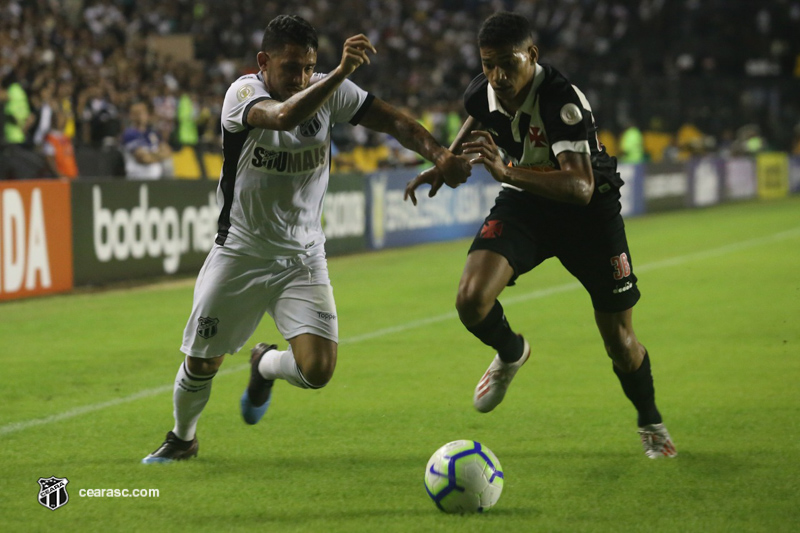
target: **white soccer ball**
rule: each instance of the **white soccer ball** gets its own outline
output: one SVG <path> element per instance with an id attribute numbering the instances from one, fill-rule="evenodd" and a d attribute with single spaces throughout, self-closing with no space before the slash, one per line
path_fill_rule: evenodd
<path id="1" fill-rule="evenodd" d="M 504 474 L 499 461 L 492 451 L 478 442 L 470 440 L 458 440 L 444 445 L 435 452 L 429 460 L 425 471 L 424 482 L 428 494 L 440 510 L 449 513 L 473 513 L 487 511 L 496 504 L 502 492 L 504 481 Z"/>

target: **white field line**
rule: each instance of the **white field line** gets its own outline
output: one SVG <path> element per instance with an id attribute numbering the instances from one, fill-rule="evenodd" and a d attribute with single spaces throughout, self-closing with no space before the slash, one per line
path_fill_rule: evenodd
<path id="1" fill-rule="evenodd" d="M 0 427 L 0 437 L 9 434 L 70 419 L 82 415 L 169 392 L 173 388 L 171 384 L 149 389 L 146 389 L 125 397 L 75 408 L 55 415 L 8 424 Z M 637 272 L 641 272 L 671 267 L 702 260 L 793 238 L 800 237 L 800 227 L 771 235 L 737 242 L 715 248 L 654 262 L 635 267 Z M 449 312 L 350 337 L 339 340 L 341 345 L 353 344 L 430 325 L 448 320 L 455 320 L 458 315 L 454 312 Z M 576 281 L 502 299 L 505 306 L 547 297 L 552 295 L 577 289 L 582 286 Z M 249 364 L 241 364 L 219 371 L 220 376 L 238 372 L 249 368 Z"/>
<path id="2" fill-rule="evenodd" d="M 108 408 L 132 402 L 141 399 L 150 397 L 173 390 L 172 384 L 143 390 L 128 396 L 107 401 L 75 408 L 61 413 L 41 418 L 12 423 L 4 426 L 0 426 L 0 436 L 17 432 L 31 428 L 50 424 Z M 219 371 L 217 375 L 224 375 L 243 370 L 250 366 L 247 364 L 241 364 Z M 178 364 L 175 365 L 177 370 Z"/>

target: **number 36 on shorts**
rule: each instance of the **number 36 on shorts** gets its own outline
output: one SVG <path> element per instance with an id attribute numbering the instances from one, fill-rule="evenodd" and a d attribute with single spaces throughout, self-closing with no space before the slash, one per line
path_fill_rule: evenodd
<path id="1" fill-rule="evenodd" d="M 615 280 L 620 280 L 630 276 L 631 272 L 631 268 L 630 263 L 628 257 L 626 253 L 622 253 L 622 254 L 612 257 L 610 261 L 614 269 L 614 276 L 613 274 Z"/>

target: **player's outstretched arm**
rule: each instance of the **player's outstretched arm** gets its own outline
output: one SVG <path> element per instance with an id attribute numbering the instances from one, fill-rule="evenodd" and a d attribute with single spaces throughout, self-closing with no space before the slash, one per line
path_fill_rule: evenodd
<path id="1" fill-rule="evenodd" d="M 428 196 L 433 197 L 445 182 L 442 172 L 436 167 L 432 167 L 419 174 L 407 184 L 404 194 L 404 201 L 410 198 L 413 204 L 417 206 L 417 200 L 415 192 L 418 187 L 423 184 L 428 184 L 431 186 Z M 480 127 L 479 123 L 474 117 L 469 116 L 462 126 L 460 130 L 449 149 L 454 154 L 458 155 L 462 154 L 462 144 L 467 139 L 472 137 L 472 130 Z M 448 186 L 454 188 L 464 182 L 452 183 L 448 182 Z"/>
<path id="2" fill-rule="evenodd" d="M 430 133 L 416 121 L 379 98 L 375 98 L 373 102 L 361 120 L 359 124 L 370 129 L 388 134 L 392 136 L 405 147 L 416 152 L 424 158 L 434 163 L 436 169 L 440 171 L 444 180 L 453 186 L 465 182 L 471 173 L 471 166 L 467 160 L 458 157 L 446 148 L 442 147 Z"/>
<path id="3" fill-rule="evenodd" d="M 404 193 L 404 201 L 411 199 L 413 205 L 417 206 L 417 200 L 415 192 L 418 187 L 423 184 L 428 184 L 431 186 L 427 197 L 434 197 L 444 183 L 443 175 L 436 167 L 432 167 L 422 172 L 407 183 Z"/>
<path id="4" fill-rule="evenodd" d="M 472 116 L 468 116 L 464 123 L 462 125 L 458 133 L 450 146 L 450 150 L 455 154 L 461 155 L 463 152 L 463 143 L 474 137 L 473 130 L 481 129 L 481 125 L 476 118 Z"/>
<path id="5" fill-rule="evenodd" d="M 463 143 L 463 153 L 472 156 L 472 164 L 483 164 L 497 182 L 509 184 L 534 194 L 556 201 L 580 205 L 586 205 L 590 202 L 594 188 L 594 180 L 589 154 L 566 151 L 557 154 L 560 169 L 549 170 L 507 166 L 503 160 L 502 156 L 491 135 L 486 131 L 474 131 L 479 139 Z"/>
<path id="6" fill-rule="evenodd" d="M 342 57 L 339 65 L 329 74 L 319 81 L 283 101 L 279 101 L 272 99 L 262 101 L 254 105 L 248 114 L 247 119 L 248 124 L 253 127 L 281 131 L 291 130 L 318 111 L 323 104 L 331 97 L 346 78 L 362 65 L 371 63 L 367 52 L 376 53 L 376 49 L 365 35 L 360 34 L 349 38 L 344 42 Z M 269 61 L 269 57 L 264 52 L 260 52 L 258 58 L 260 67 L 268 66 L 261 61 Z"/>

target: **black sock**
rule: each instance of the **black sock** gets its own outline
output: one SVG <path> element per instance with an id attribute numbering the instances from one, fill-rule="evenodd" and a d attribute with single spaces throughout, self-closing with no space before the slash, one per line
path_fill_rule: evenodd
<path id="1" fill-rule="evenodd" d="M 498 353 L 500 359 L 507 363 L 516 362 L 522 356 L 523 348 L 523 341 L 521 337 L 513 332 L 506 320 L 501 303 L 496 300 L 494 305 L 488 314 L 482 321 L 475 325 L 466 328 L 475 336 L 485 344 L 494 348 Z"/>
<path id="2" fill-rule="evenodd" d="M 641 366 L 636 371 L 629 373 L 623 373 L 615 364 L 613 367 L 614 371 L 618 378 L 621 384 L 626 397 L 633 403 L 638 413 L 638 426 L 640 427 L 651 424 L 657 424 L 662 422 L 662 418 L 655 404 L 655 394 L 649 356 L 646 351 Z"/>

